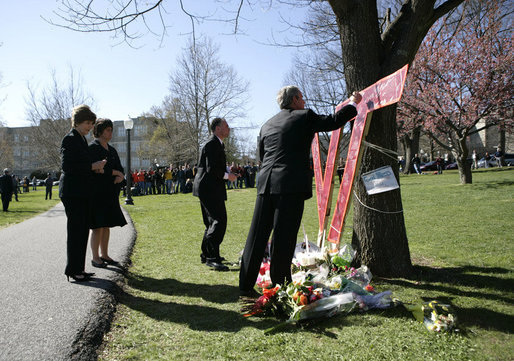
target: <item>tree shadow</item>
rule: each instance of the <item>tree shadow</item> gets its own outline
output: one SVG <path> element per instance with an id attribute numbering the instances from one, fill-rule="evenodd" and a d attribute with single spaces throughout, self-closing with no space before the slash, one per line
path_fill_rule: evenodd
<path id="1" fill-rule="evenodd" d="M 133 310 L 140 312 L 156 320 L 173 323 L 183 324 L 193 330 L 202 331 L 212 331 L 239 332 L 242 328 L 250 326 L 260 329 L 270 328 L 270 319 L 259 319 L 247 320 L 240 312 L 191 303 L 164 302 L 160 300 L 137 296 L 127 293 L 120 287 L 116 285 L 114 291 L 117 301 Z M 220 285 L 216 286 L 184 283 L 171 279 L 148 281 L 150 279 L 146 278 L 135 281 L 130 281 L 131 286 L 140 286 L 145 282 L 149 282 L 153 285 L 140 289 L 151 293 L 154 286 L 163 286 L 168 294 L 178 294 L 193 297 L 198 297 L 220 303 L 237 301 L 235 287 Z M 213 290 L 220 295 L 214 297 Z"/>
<path id="2" fill-rule="evenodd" d="M 174 295 L 192 297 L 198 297 L 210 302 L 222 304 L 236 302 L 238 299 L 239 289 L 235 286 L 223 284 L 218 284 L 214 285 L 183 282 L 172 278 L 158 279 L 130 274 L 126 278 L 128 286 L 146 292 L 158 293 L 166 295 Z"/>
<path id="3" fill-rule="evenodd" d="M 479 267 L 470 265 L 459 267 L 435 268 L 424 266 L 414 266 L 415 271 L 410 279 L 381 279 L 385 283 L 413 289 L 430 291 L 435 294 L 425 301 L 436 299 L 443 303 L 452 304 L 452 299 L 456 298 L 468 297 L 486 301 L 495 301 L 505 304 L 514 305 L 514 300 L 511 295 L 514 288 L 514 279 L 508 277 L 512 270 L 496 267 Z M 509 314 L 483 308 L 469 307 L 454 307 L 461 327 L 477 326 L 486 329 L 496 330 L 501 332 L 514 333 L 514 316 Z M 437 291 L 444 295 L 436 295 Z"/>

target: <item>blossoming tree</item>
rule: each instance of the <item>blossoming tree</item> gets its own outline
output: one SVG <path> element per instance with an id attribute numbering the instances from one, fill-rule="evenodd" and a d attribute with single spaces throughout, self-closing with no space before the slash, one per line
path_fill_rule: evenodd
<path id="1" fill-rule="evenodd" d="M 444 22 L 431 29 L 419 50 L 410 72 L 398 118 L 400 124 L 407 131 L 421 126 L 424 132 L 439 145 L 453 154 L 457 161 L 461 183 L 472 183 L 471 167 L 467 161 L 469 150 L 466 142 L 469 136 L 483 129 L 500 124 L 508 130 L 512 127 L 513 122 L 508 114 L 513 105 L 514 93 L 513 74 L 512 70 L 514 55 L 512 47 L 512 19 L 505 18 L 501 3 L 489 2 L 487 7 L 467 7 L 464 15 L 455 26 L 450 16 Z M 480 121 L 486 122 L 483 126 L 476 128 Z"/>

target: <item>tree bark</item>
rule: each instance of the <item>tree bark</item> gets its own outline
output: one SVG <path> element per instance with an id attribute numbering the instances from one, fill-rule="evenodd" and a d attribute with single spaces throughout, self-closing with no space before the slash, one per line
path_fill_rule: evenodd
<path id="1" fill-rule="evenodd" d="M 403 174 L 410 174 L 413 170 L 413 166 L 411 161 L 415 154 L 419 153 L 419 141 L 421 132 L 420 128 L 415 128 L 411 133 L 411 135 L 407 134 L 401 139 L 404 148 L 405 158 L 405 166 L 403 170 Z"/>
<path id="2" fill-rule="evenodd" d="M 469 152 L 466 141 L 467 135 L 458 140 L 459 145 L 461 152 L 453 151 L 453 154 L 456 159 L 459 171 L 460 180 L 461 184 L 472 184 L 472 179 L 471 164 L 469 164 L 467 160 Z"/>

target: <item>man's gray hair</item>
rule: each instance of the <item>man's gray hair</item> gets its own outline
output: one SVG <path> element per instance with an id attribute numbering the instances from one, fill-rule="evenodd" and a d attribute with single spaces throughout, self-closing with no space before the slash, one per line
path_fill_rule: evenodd
<path id="1" fill-rule="evenodd" d="M 299 94 L 300 92 L 299 88 L 295 86 L 290 85 L 284 87 L 280 89 L 277 95 L 277 102 L 280 108 L 280 109 L 284 109 L 288 108 L 291 104 L 293 100 L 293 98 Z"/>

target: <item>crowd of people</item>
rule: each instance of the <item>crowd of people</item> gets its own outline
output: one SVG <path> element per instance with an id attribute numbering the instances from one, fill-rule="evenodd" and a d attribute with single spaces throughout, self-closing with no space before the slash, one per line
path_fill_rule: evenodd
<path id="1" fill-rule="evenodd" d="M 167 194 L 190 193 L 193 191 L 193 183 L 198 171 L 198 167 L 196 163 L 193 167 L 187 163 L 183 165 L 177 164 L 170 164 L 169 167 L 157 167 L 146 170 L 140 169 L 132 172 L 132 196 L 138 196 L 160 194 Z M 234 162 L 230 163 L 226 162 L 226 172 L 236 174 L 236 181 L 225 180 L 226 189 L 254 188 L 256 185 L 256 177 L 259 167 L 253 162 L 247 162 L 246 165 Z"/>

